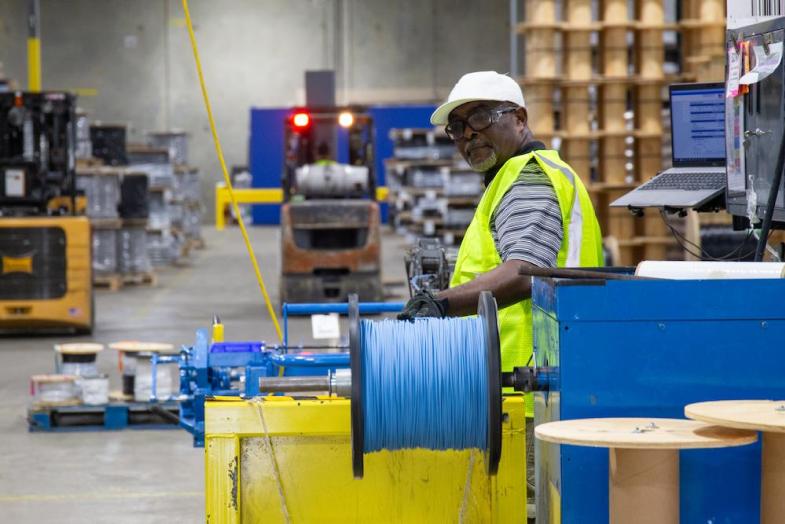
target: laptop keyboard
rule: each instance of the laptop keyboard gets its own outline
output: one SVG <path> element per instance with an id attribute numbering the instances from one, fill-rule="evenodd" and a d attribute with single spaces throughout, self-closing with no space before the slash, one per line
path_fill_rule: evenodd
<path id="1" fill-rule="evenodd" d="M 713 173 L 665 173 L 656 177 L 639 188 L 639 190 L 671 190 L 694 191 L 721 189 L 725 187 L 726 181 L 726 175 L 723 171 Z"/>

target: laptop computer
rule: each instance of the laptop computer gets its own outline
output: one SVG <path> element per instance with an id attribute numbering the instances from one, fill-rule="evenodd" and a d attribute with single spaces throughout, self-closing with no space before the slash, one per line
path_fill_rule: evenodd
<path id="1" fill-rule="evenodd" d="M 610 207 L 644 208 L 648 207 L 689 208 L 700 207 L 725 192 L 727 182 L 725 164 L 725 95 L 723 83 L 672 84 L 669 89 L 671 113 L 672 166 L 644 184 L 611 203 Z"/>

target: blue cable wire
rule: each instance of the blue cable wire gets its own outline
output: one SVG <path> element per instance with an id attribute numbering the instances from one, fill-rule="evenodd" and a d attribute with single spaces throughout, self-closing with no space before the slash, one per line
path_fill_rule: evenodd
<path id="1" fill-rule="evenodd" d="M 366 453 L 386 449 L 390 450 L 420 448 L 439 450 L 476 448 L 487 449 L 488 437 L 487 419 L 488 415 L 487 347 L 483 333 L 483 320 L 477 317 L 462 318 L 421 318 L 412 322 L 387 319 L 379 321 L 360 320 L 360 339 L 364 352 L 364 380 L 363 389 L 365 430 L 364 449 Z"/>

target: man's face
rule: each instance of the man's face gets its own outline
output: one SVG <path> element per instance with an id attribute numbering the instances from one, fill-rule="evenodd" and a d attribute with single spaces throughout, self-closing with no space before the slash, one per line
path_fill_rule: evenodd
<path id="1" fill-rule="evenodd" d="M 497 120 L 488 127 L 479 131 L 475 131 L 466 124 L 463 135 L 455 137 L 456 147 L 463 157 L 476 172 L 485 172 L 495 167 L 499 167 L 510 158 L 516 154 L 520 147 L 526 128 L 527 115 L 525 108 L 518 108 L 514 111 L 499 115 Z M 449 123 L 459 119 L 465 123 L 474 112 L 485 110 L 492 111 L 513 106 L 502 102 L 474 101 L 462 105 L 453 110 L 449 116 Z"/>

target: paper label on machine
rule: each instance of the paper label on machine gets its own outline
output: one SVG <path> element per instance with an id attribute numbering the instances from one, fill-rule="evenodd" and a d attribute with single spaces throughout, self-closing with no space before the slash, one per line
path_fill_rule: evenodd
<path id="1" fill-rule="evenodd" d="M 741 58 L 734 44 L 728 48 L 728 76 L 726 97 L 730 98 L 738 96 L 739 92 L 739 83 L 741 67 Z"/>
<path id="2" fill-rule="evenodd" d="M 336 313 L 331 313 L 329 314 L 316 314 L 311 316 L 312 332 L 313 339 L 336 339 L 340 338 L 340 326 L 339 315 Z"/>
<path id="3" fill-rule="evenodd" d="M 22 197 L 25 195 L 24 178 L 24 171 L 19 169 L 7 169 L 5 172 L 5 196 L 10 197 Z"/>
<path id="4" fill-rule="evenodd" d="M 725 124 L 726 154 L 726 162 L 728 189 L 730 193 L 745 191 L 745 159 L 743 135 L 744 124 L 743 97 L 726 98 Z"/>
<path id="5" fill-rule="evenodd" d="M 783 47 L 783 42 L 778 42 L 768 45 L 768 50 L 766 47 L 757 45 L 753 46 L 753 50 L 755 57 L 755 64 L 753 68 L 739 79 L 739 83 L 743 85 L 750 85 L 761 81 L 773 73 L 782 61 Z"/>

